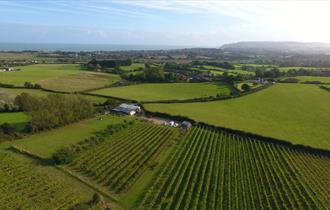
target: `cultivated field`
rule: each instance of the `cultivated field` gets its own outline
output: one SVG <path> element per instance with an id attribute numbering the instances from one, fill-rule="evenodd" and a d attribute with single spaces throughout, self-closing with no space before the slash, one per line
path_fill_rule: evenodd
<path id="1" fill-rule="evenodd" d="M 0 113 L 0 125 L 4 123 L 8 123 L 12 125 L 18 130 L 20 131 L 23 130 L 24 127 L 28 120 L 26 115 L 24 113 L 20 112 L 15 112 L 11 113 Z"/>
<path id="2" fill-rule="evenodd" d="M 75 204 L 81 201 L 80 195 L 75 190 L 61 182 L 53 179 L 45 174 L 40 172 L 32 165 L 25 161 L 18 158 L 13 155 L 0 152 L 0 175 L 1 179 L 0 186 L 0 208 L 3 209 L 69 209 Z"/>
<path id="3" fill-rule="evenodd" d="M 202 121 L 212 124 L 246 131 L 290 141 L 296 144 L 304 144 L 319 148 L 330 149 L 330 131 L 329 127 L 330 117 L 330 98 L 328 93 L 315 85 L 293 84 L 277 84 L 267 89 L 250 95 L 234 99 L 213 102 L 174 104 L 146 104 L 145 108 L 151 111 L 155 111 L 190 117 L 198 121 Z"/>
<path id="4" fill-rule="evenodd" d="M 142 84 L 102 89 L 91 92 L 97 94 L 135 100 L 142 101 L 146 101 L 167 100 L 200 98 L 202 97 L 215 96 L 218 94 L 228 95 L 230 92 L 230 87 L 223 83 L 157 83 L 153 84 Z"/>
<path id="5" fill-rule="evenodd" d="M 6 72 L 0 72 L 0 83 L 18 85 L 22 85 L 26 82 L 38 83 L 42 81 L 43 80 L 54 77 L 64 76 L 81 73 L 81 68 L 79 64 L 34 64 L 36 65 L 20 66 L 15 67 L 16 69 L 20 69 L 20 71 Z"/>
<path id="6" fill-rule="evenodd" d="M 69 125 L 56 129 L 28 136 L 20 140 L 15 140 L 17 141 L 3 143 L 0 145 L 0 149 L 4 149 L 14 145 L 29 151 L 42 157 L 46 158 L 50 158 L 54 152 L 60 148 L 76 143 L 85 139 L 91 136 L 96 132 L 105 129 L 109 125 L 115 123 L 119 123 L 126 119 L 125 117 L 109 116 L 104 116 L 101 121 L 99 117 L 76 123 Z M 9 119 L 16 119 L 13 117 Z M 0 117 L 0 121 L 2 120 Z"/>
<path id="7" fill-rule="evenodd" d="M 139 209 L 196 209 L 200 210 L 227 209 L 330 209 L 330 190 L 327 185 L 330 181 L 330 163 L 329 158 L 298 151 L 274 144 L 261 142 L 255 139 L 246 138 L 228 133 L 201 127 L 195 127 L 187 134 L 179 148 L 163 166 L 161 171 L 155 178 L 152 186 L 148 189 Z"/>
<path id="8" fill-rule="evenodd" d="M 81 155 L 74 159 L 73 163 L 69 165 L 70 169 L 89 177 L 100 185 L 105 186 L 112 191 L 116 192 L 127 191 L 130 187 L 141 175 L 145 170 L 154 164 L 154 158 L 164 147 L 168 143 L 175 138 L 177 134 L 173 128 L 148 124 L 146 123 L 136 122 L 137 125 L 133 125 L 133 127 L 112 137 L 105 142 L 81 154 Z"/>
<path id="9" fill-rule="evenodd" d="M 120 78 L 118 75 L 105 73 L 91 72 L 83 72 L 85 73 L 67 75 L 65 76 L 56 77 L 43 80 L 42 80 L 38 83 L 44 88 L 52 90 L 70 92 L 74 92 L 87 90 L 96 88 L 100 88 L 111 84 L 119 80 Z"/>

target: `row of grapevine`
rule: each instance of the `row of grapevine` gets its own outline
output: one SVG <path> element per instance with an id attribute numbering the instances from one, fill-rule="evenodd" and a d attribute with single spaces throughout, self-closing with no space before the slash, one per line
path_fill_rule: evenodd
<path id="1" fill-rule="evenodd" d="M 330 158 L 317 155 L 275 144 L 269 143 L 206 127 L 199 126 L 191 129 L 184 138 L 180 146 L 163 166 L 159 174 L 145 195 L 139 208 L 143 209 L 176 210 L 185 209 L 189 210 L 240 209 L 330 209 Z"/>
<path id="2" fill-rule="evenodd" d="M 155 156 L 159 153 L 166 143 L 172 138 L 175 133 L 173 128 L 172 128 L 144 123 L 140 123 L 125 131 L 120 133 L 108 141 L 82 153 L 69 165 L 69 168 L 86 176 L 91 178 L 99 184 L 108 187 L 111 191 L 120 192 L 128 189 L 147 167 L 152 165 Z"/>
<path id="3" fill-rule="evenodd" d="M 81 200 L 78 195 L 71 191 L 70 187 L 55 181 L 46 175 L 40 172 L 38 172 L 34 166 L 11 155 L 4 153 L 0 153 L 0 209 L 40 209 L 41 206 L 44 209 L 68 209 L 79 202 Z"/>

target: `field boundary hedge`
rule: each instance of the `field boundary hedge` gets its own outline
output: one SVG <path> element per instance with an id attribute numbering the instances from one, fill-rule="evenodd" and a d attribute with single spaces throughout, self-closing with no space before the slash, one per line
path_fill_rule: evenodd
<path id="1" fill-rule="evenodd" d="M 330 92 L 330 88 L 327 87 L 322 85 L 323 86 L 318 86 L 322 89 Z"/>
<path id="2" fill-rule="evenodd" d="M 156 112 L 148 111 L 142 106 L 145 111 L 146 116 L 149 117 L 158 117 L 167 119 L 171 120 L 182 121 L 188 121 L 192 123 L 194 125 L 201 125 L 212 128 L 217 130 L 224 131 L 243 136 L 244 137 L 250 137 L 267 143 L 271 143 L 285 146 L 302 151 L 304 151 L 315 154 L 325 156 L 330 158 L 330 151 L 326 149 L 316 148 L 306 145 L 298 144 L 294 144 L 291 142 L 287 140 L 279 139 L 254 133 L 249 132 L 236 129 L 229 128 L 221 126 L 217 126 L 203 122 L 194 120 L 188 117 L 184 116 L 167 114 L 168 113 Z"/>
<path id="3" fill-rule="evenodd" d="M 33 159 L 35 159 L 44 163 L 51 164 L 51 160 L 49 159 L 47 159 L 36 154 L 23 148 L 19 147 L 15 145 L 13 145 L 11 146 L 7 149 L 17 153 L 27 156 Z"/>

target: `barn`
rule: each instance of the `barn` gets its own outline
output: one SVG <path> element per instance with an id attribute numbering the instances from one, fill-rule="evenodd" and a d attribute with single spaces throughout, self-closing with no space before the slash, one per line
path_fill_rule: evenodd
<path id="1" fill-rule="evenodd" d="M 129 115 L 134 115 L 140 112 L 141 112 L 141 107 L 135 104 L 130 104 L 125 103 L 121 104 L 113 109 L 112 108 L 112 112 L 117 113 L 119 113 Z"/>

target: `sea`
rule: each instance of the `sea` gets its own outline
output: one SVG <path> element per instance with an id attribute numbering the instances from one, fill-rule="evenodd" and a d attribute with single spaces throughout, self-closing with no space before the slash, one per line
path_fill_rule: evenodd
<path id="1" fill-rule="evenodd" d="M 143 50 L 164 50 L 177 49 L 192 48 L 192 46 L 183 46 L 161 45 L 132 45 L 110 44 L 71 44 L 39 43 L 0 43 L 0 51 L 43 51 L 48 52 L 55 51 L 78 52 L 87 51 L 85 52 L 92 51 L 122 51 Z"/>

